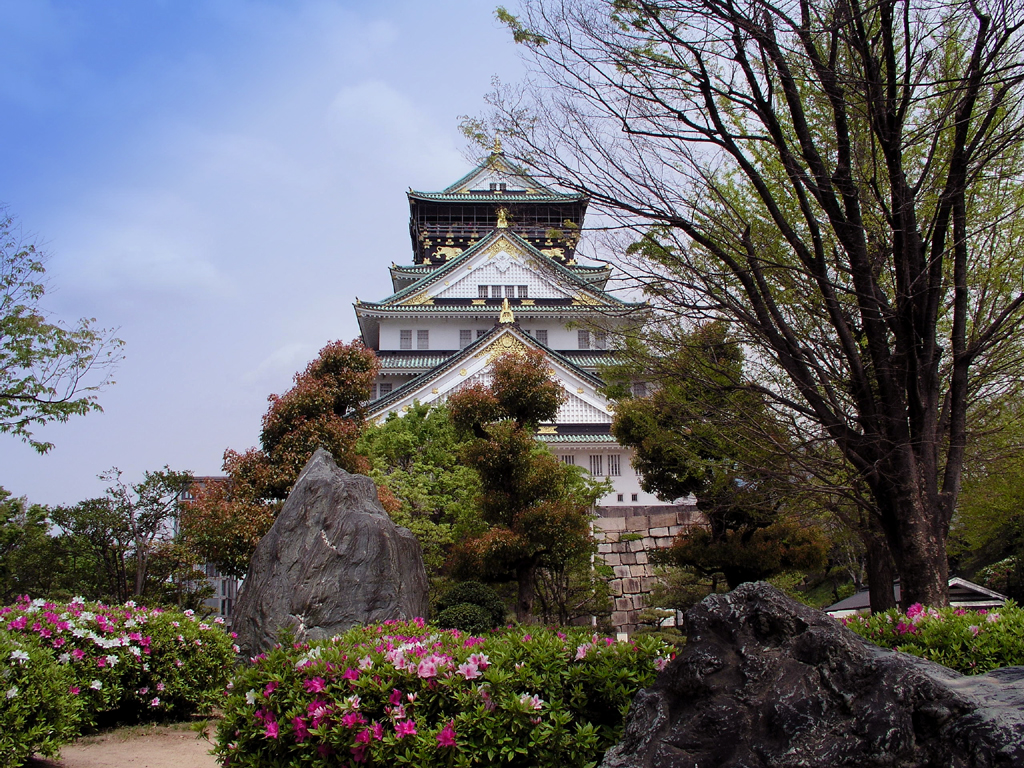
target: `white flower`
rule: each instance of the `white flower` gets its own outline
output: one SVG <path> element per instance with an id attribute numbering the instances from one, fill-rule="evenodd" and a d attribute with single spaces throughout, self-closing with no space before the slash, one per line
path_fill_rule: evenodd
<path id="1" fill-rule="evenodd" d="M 19 690 L 17 686 L 13 686 L 6 691 L 6 698 L 11 699 L 15 698 L 18 694 Z"/>
<path id="2" fill-rule="evenodd" d="M 29 656 L 27 652 L 20 650 L 11 651 L 10 658 L 16 661 L 20 664 L 23 664 L 29 660 Z"/>
<path id="3" fill-rule="evenodd" d="M 43 598 L 37 598 L 32 601 L 31 605 L 35 608 L 39 608 L 44 606 L 46 602 Z"/>
<path id="4" fill-rule="evenodd" d="M 71 601 L 72 604 L 83 604 L 86 602 L 85 601 L 84 597 L 80 596 L 75 596 Z"/>
<path id="5" fill-rule="evenodd" d="M 258 696 L 256 690 L 251 690 L 246 692 L 245 697 L 247 704 L 251 705 L 255 705 L 258 700 Z"/>
<path id="6" fill-rule="evenodd" d="M 119 657 L 115 655 L 107 655 L 105 658 L 108 664 L 112 667 L 116 665 L 119 661 Z"/>
<path id="7" fill-rule="evenodd" d="M 217 624 L 223 624 L 225 623 L 223 618 L 219 616 L 214 619 L 214 623 Z"/>
<path id="8" fill-rule="evenodd" d="M 90 684 L 90 688 L 94 690 L 101 690 L 103 686 L 101 681 L 95 678 Z"/>
<path id="9" fill-rule="evenodd" d="M 131 646 L 129 649 L 131 653 L 137 657 L 141 657 L 141 649 L 135 646 Z"/>
<path id="10" fill-rule="evenodd" d="M 58 657 L 59 663 L 65 664 L 70 663 L 71 657 L 69 653 L 63 653 Z"/>
<path id="11" fill-rule="evenodd" d="M 133 608 L 137 605 L 135 601 L 131 600 L 129 600 L 124 604 L 128 607 Z"/>
<path id="12" fill-rule="evenodd" d="M 127 620 L 124 625 L 127 628 L 131 628 L 137 626 L 138 622 L 133 618 L 128 620 Z"/>
<path id="13" fill-rule="evenodd" d="M 85 611 L 80 614 L 80 618 L 84 621 L 90 621 L 95 618 L 95 614 L 91 612 Z"/>
<path id="14" fill-rule="evenodd" d="M 194 611 L 191 609 L 187 609 L 182 613 L 186 616 L 191 617 L 194 615 Z"/>

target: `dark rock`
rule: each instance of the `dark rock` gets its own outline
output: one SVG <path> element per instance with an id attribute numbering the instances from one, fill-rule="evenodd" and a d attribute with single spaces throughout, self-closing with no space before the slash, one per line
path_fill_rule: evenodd
<path id="1" fill-rule="evenodd" d="M 932 662 L 873 646 L 824 613 L 799 604 L 766 583 L 746 584 L 728 594 L 709 597 L 687 613 L 688 644 L 651 687 L 640 692 L 633 702 L 622 741 L 607 753 L 601 768 L 831 768 L 843 766 L 974 768 L 1024 766 L 1024 667 L 1005 668 L 978 676 L 964 676 Z"/>
<path id="2" fill-rule="evenodd" d="M 365 476 L 353 475 L 339 468 L 323 448 L 316 452 L 303 469 L 271 530 L 259 541 L 236 605 L 232 622 L 243 654 L 252 655 L 272 646 L 280 628 L 291 627 L 299 641 L 329 638 L 357 625 L 391 619 L 407 619 L 428 614 L 427 581 L 420 545 L 409 530 L 395 526 L 380 504 L 374 482 Z"/>

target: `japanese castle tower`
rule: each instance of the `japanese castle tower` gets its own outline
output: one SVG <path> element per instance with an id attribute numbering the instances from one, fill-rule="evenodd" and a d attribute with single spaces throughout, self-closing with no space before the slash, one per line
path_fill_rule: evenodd
<path id="1" fill-rule="evenodd" d="M 692 503 L 668 504 L 643 491 L 630 462 L 631 452 L 618 444 L 610 433 L 612 406 L 600 393 L 599 365 L 610 358 L 609 335 L 641 305 L 622 301 L 605 291 L 611 268 L 578 264 L 575 252 L 588 202 L 584 195 L 558 192 L 515 169 L 504 157 L 497 141 L 493 152 L 471 172 L 441 192 L 409 192 L 412 264 L 391 266 L 394 294 L 377 302 L 355 301 L 363 344 L 377 352 L 381 365 L 368 415 L 373 421 L 408 411 L 414 402 L 441 402 L 466 383 L 489 383 L 489 364 L 499 353 L 530 348 L 543 351 L 551 374 L 565 390 L 566 400 L 553 423 L 540 425 L 539 436 L 561 460 L 611 480 L 614 489 L 596 507 L 601 556 L 616 572 L 611 588 L 616 597 L 612 622 L 622 631 L 631 631 L 654 577 L 645 552 L 668 544 L 682 526 L 693 524 L 696 513 Z"/>

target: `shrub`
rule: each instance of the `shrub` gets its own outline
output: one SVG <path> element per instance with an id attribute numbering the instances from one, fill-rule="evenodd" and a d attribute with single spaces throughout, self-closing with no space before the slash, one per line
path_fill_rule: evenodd
<path id="1" fill-rule="evenodd" d="M 483 607 L 470 603 L 460 603 L 441 610 L 433 622 L 436 626 L 447 629 L 456 629 L 472 634 L 482 634 L 494 628 L 493 615 Z"/>
<path id="2" fill-rule="evenodd" d="M 438 613 L 435 623 L 442 628 L 457 629 L 473 633 L 477 633 L 500 626 L 505 622 L 506 610 L 504 603 L 494 590 L 478 582 L 469 581 L 459 583 L 447 591 L 437 602 L 436 609 Z M 466 604 L 479 607 L 484 613 L 465 610 L 460 614 L 449 613 L 455 608 Z M 464 615 L 473 625 L 454 623 L 454 617 Z M 482 620 L 486 624 L 483 626 L 478 625 Z M 449 615 L 453 618 L 441 618 Z"/>
<path id="3" fill-rule="evenodd" d="M 455 631 L 432 630 L 419 620 L 357 628 L 333 639 L 312 644 L 278 646 L 237 673 L 218 728 L 216 752 L 225 767 L 363 764 L 374 766 L 592 766 L 621 734 L 623 719 L 635 693 L 650 682 L 667 661 L 668 647 L 654 639 L 620 643 L 574 630 L 564 633 L 541 629 L 517 629 L 478 638 Z"/>
<path id="4" fill-rule="evenodd" d="M 52 654 L 32 638 L 0 630 L 0 764 L 7 766 L 20 766 L 34 753 L 46 756 L 57 756 L 60 746 L 76 737 L 81 706 L 79 699 L 73 693 L 73 676 L 68 668 L 57 663 Z"/>
<path id="5" fill-rule="evenodd" d="M 198 620 L 192 611 L 179 612 L 144 608 L 129 602 L 122 606 L 108 606 L 76 599 L 66 605 L 24 598 L 15 605 L 0 608 L 0 626 L 10 632 L 32 638 L 49 651 L 60 665 L 66 666 L 74 678 L 73 689 L 83 701 L 82 727 L 185 717 L 218 701 L 234 661 L 232 640 L 217 623 L 207 624 Z"/>
<path id="6" fill-rule="evenodd" d="M 974 611 L 961 608 L 927 609 L 918 604 L 911 606 L 905 614 L 894 610 L 868 617 L 854 616 L 841 619 L 845 626 L 877 645 L 926 658 L 965 674 L 980 674 L 996 668 L 1024 664 L 1024 610 L 1010 602 L 995 611 Z"/>

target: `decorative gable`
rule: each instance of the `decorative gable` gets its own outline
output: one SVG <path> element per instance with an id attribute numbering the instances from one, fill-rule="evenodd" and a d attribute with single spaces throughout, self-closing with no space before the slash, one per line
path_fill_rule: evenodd
<path id="1" fill-rule="evenodd" d="M 529 194 L 550 193 L 548 189 L 524 174 L 515 170 L 501 155 L 495 153 L 474 170 L 453 185 L 445 189 L 444 193 L 465 193 L 485 191 L 503 193 L 525 193 Z"/>

